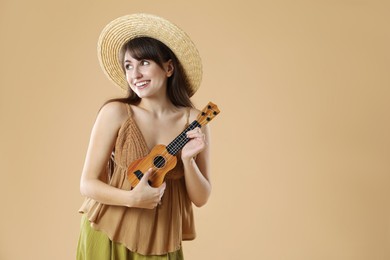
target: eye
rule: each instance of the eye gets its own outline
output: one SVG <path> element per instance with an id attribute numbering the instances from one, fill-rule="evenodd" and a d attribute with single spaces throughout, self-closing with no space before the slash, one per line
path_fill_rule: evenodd
<path id="1" fill-rule="evenodd" d="M 125 64 L 125 70 L 129 70 L 133 69 L 133 66 L 129 63 L 127 64 Z"/>
<path id="2" fill-rule="evenodd" d="M 148 65 L 151 63 L 147 60 L 143 60 L 139 63 L 141 63 L 141 65 L 146 66 L 144 65 Z"/>

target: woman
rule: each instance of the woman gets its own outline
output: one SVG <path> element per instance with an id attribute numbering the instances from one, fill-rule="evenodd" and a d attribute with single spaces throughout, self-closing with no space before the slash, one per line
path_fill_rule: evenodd
<path id="1" fill-rule="evenodd" d="M 211 192 L 209 161 L 209 131 L 207 126 L 186 132 L 190 140 L 182 149 L 176 166 L 165 177 L 164 184 L 155 188 L 150 186 L 148 180 L 152 173 L 152 168 L 145 172 L 138 185 L 132 188 L 127 176 L 127 168 L 133 161 L 146 156 L 155 145 L 160 144 L 168 145 L 191 122 L 196 119 L 199 111 L 193 108 L 190 98 L 198 88 L 201 80 L 201 63 L 199 55 L 193 43 L 183 31 L 165 19 L 147 14 L 133 14 L 116 19 L 106 26 L 99 39 L 98 48 L 99 61 L 106 75 L 118 86 L 128 91 L 128 97 L 109 101 L 100 110 L 93 128 L 80 183 L 81 194 L 87 198 L 79 211 L 83 214 L 77 254 L 77 259 L 183 259 L 181 241 L 195 239 L 192 204 L 200 207 L 206 203 Z"/>

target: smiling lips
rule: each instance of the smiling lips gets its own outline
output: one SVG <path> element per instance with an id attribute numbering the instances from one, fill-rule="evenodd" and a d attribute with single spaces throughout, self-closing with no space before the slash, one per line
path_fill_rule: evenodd
<path id="1" fill-rule="evenodd" d="M 148 80 L 144 81 L 136 82 L 134 84 L 138 89 L 142 89 L 145 88 L 150 81 Z"/>

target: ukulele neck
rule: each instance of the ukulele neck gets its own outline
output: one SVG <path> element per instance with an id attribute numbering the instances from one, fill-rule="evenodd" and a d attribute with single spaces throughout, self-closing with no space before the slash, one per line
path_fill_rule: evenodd
<path id="1" fill-rule="evenodd" d="M 187 139 L 186 133 L 191 130 L 195 129 L 197 127 L 201 128 L 203 126 L 196 120 L 194 120 L 191 124 L 170 143 L 166 146 L 166 148 L 169 154 L 174 155 L 175 155 L 188 143 L 190 139 L 188 137 Z"/>
<path id="2" fill-rule="evenodd" d="M 201 128 L 202 126 L 206 124 L 214 118 L 220 111 L 217 106 L 213 103 L 209 102 L 207 106 L 206 106 L 192 123 L 180 134 L 170 143 L 166 146 L 168 153 L 172 155 L 176 155 L 190 140 L 186 135 L 187 132 L 196 128 L 197 127 Z"/>

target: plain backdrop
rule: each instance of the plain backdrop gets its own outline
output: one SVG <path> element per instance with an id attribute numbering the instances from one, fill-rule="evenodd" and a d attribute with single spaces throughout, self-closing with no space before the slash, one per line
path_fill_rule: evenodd
<path id="1" fill-rule="evenodd" d="M 186 260 L 264 259 L 272 260 L 390 260 L 390 73 L 390 28 L 390 1 L 354 0 L 291 1 L 287 0 L 220 1 L 128 0 L 97 1 L 0 0 L 0 203 L 0 260 L 66 260 L 75 258 L 80 219 L 78 209 L 83 200 L 79 192 L 79 181 L 90 133 L 98 110 L 106 99 L 124 96 L 104 75 L 99 67 L 96 52 L 96 43 L 101 30 L 109 21 L 126 14 L 144 12 L 165 17 L 185 30 L 197 45 L 203 61 L 204 75 L 201 87 L 192 100 L 200 109 L 209 101 L 216 103 L 222 111 L 210 124 L 212 132 L 212 171 L 213 193 L 207 205 L 196 210 L 197 240 L 183 243 Z"/>

